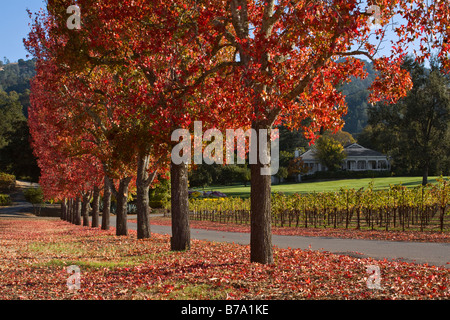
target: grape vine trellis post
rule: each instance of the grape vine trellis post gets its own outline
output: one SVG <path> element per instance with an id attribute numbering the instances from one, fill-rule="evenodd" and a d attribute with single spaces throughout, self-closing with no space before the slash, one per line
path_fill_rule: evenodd
<path id="1" fill-rule="evenodd" d="M 439 180 L 439 183 L 432 187 L 422 187 L 410 188 L 400 185 L 391 185 L 389 189 L 377 191 L 373 190 L 373 184 L 369 184 L 369 188 L 362 188 L 358 190 L 341 188 L 339 192 L 327 192 L 287 195 L 280 192 L 272 194 L 272 210 L 271 215 L 272 223 L 276 226 L 282 227 L 325 228 L 343 228 L 348 229 L 353 226 L 357 229 L 384 230 L 399 230 L 403 231 L 418 228 L 423 232 L 426 227 L 432 230 L 436 226 L 441 232 L 445 231 L 445 224 L 449 206 L 450 186 L 447 180 Z M 190 209 L 193 220 L 208 220 L 227 223 L 232 222 L 242 224 L 249 224 L 250 199 L 232 198 L 224 198 L 222 199 L 190 199 Z"/>

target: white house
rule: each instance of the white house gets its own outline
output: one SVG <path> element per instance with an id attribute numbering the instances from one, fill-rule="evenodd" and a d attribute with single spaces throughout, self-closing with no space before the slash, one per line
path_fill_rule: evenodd
<path id="1" fill-rule="evenodd" d="M 342 164 L 342 169 L 350 171 L 379 171 L 390 170 L 390 164 L 388 156 L 376 151 L 364 147 L 356 143 L 354 143 L 344 147 L 344 151 L 347 155 Z M 325 171 L 328 169 L 321 164 L 319 160 L 315 158 L 315 149 L 313 148 L 301 155 L 296 150 L 295 157 L 301 157 L 306 166 L 310 168 L 308 174 L 312 174 L 318 171 Z"/>

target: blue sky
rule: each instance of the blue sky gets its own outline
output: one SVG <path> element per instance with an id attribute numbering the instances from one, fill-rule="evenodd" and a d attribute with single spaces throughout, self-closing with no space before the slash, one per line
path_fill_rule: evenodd
<path id="1" fill-rule="evenodd" d="M 24 47 L 22 39 L 27 37 L 30 30 L 29 24 L 30 20 L 26 11 L 27 8 L 36 13 L 41 8 L 46 8 L 45 0 L 2 0 L 0 8 L 0 59 L 2 62 L 5 56 L 12 62 L 17 62 L 17 60 L 22 59 L 27 60 L 26 56 L 28 53 Z"/>

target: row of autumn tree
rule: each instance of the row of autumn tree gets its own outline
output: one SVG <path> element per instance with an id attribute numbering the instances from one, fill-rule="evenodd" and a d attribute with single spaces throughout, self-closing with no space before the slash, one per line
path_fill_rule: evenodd
<path id="1" fill-rule="evenodd" d="M 342 127 L 342 117 L 346 111 L 345 97 L 335 88 L 353 78 L 365 78 L 364 64 L 354 56 L 364 55 L 372 60 L 378 75 L 371 87 L 371 101 L 394 102 L 406 95 L 412 84 L 409 74 L 401 69 L 405 44 L 421 38 L 439 53 L 443 68 L 448 68 L 449 7 L 443 0 L 426 6 L 422 1 L 368 1 L 364 5 L 358 0 L 317 1 L 313 0 L 179 0 L 169 1 L 77 0 L 48 0 L 47 10 L 33 16 L 32 30 L 24 43 L 36 60 L 36 76 L 32 82 L 31 104 L 29 119 L 33 147 L 42 173 L 40 182 L 47 198 L 70 199 L 70 215 L 78 216 L 78 207 L 84 210 L 83 201 L 93 192 L 96 200 L 101 194 L 104 202 L 102 220 L 107 228 L 109 192 L 115 193 L 117 204 L 117 235 L 127 234 L 126 205 L 130 188 L 135 188 L 138 220 L 138 238 L 150 237 L 148 190 L 160 174 L 169 174 L 171 182 L 172 250 L 187 250 L 190 245 L 187 163 L 175 164 L 170 161 L 171 150 L 178 141 L 172 141 L 171 136 L 175 129 L 183 128 L 192 130 L 194 121 L 202 121 L 204 128 L 256 129 L 257 141 L 263 138 L 258 132 L 281 124 L 290 129 L 302 129 L 311 140 L 322 130 L 337 130 Z M 271 166 L 259 160 L 251 166 L 251 262 L 273 263 L 270 216 L 270 176 L 261 175 L 261 169 Z M 379 43 L 372 42 L 373 36 L 382 42 L 387 27 L 395 15 L 402 15 L 406 24 L 394 26 L 400 40 L 394 44 L 390 57 L 376 57 Z M 67 8 L 75 2 L 81 10 L 81 28 L 72 30 L 67 27 Z M 373 5 L 378 5 L 377 29 L 368 21 L 375 10 L 368 10 Z M 428 47 L 422 46 L 418 59 L 429 58 Z"/>

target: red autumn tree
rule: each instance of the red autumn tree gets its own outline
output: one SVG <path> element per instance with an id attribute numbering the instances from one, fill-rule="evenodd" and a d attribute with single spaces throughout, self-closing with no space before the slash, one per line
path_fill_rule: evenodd
<path id="1" fill-rule="evenodd" d="M 59 93 L 61 98 L 65 97 L 67 102 L 60 114 L 67 119 L 59 128 L 71 136 L 71 148 L 73 152 L 80 154 L 92 154 L 100 160 L 106 173 L 104 199 L 110 198 L 109 191 L 115 185 L 109 181 L 115 178 L 120 180 L 115 196 L 118 202 L 117 211 L 117 235 L 127 234 L 127 224 L 126 211 L 128 188 L 136 169 L 134 165 L 136 158 L 136 150 L 145 145 L 145 139 L 139 137 L 139 130 L 143 130 L 143 125 L 136 125 L 135 118 L 130 116 L 136 109 L 136 104 L 141 103 L 133 94 L 139 84 L 134 81 L 131 73 L 124 79 L 123 75 L 125 71 L 119 65 L 113 66 L 90 65 L 80 67 L 77 59 L 75 65 L 63 63 L 71 60 L 76 50 L 67 50 L 68 40 L 64 35 L 67 29 L 60 27 L 58 21 L 62 21 L 61 16 L 51 14 L 64 8 L 64 2 L 51 2 L 48 6 L 48 14 L 36 18 L 32 31 L 26 44 L 31 52 L 43 66 L 46 61 L 53 66 L 53 72 L 59 76 L 56 81 L 58 85 L 52 89 Z M 150 228 L 148 216 L 148 192 L 140 193 L 138 187 L 138 207 L 146 208 L 145 212 L 138 210 L 138 237 L 142 238 L 150 236 Z M 108 226 L 107 201 L 105 199 L 102 226 L 105 230 Z M 152 170 L 152 175 L 142 182 L 148 186 L 154 179 L 157 170 Z M 139 206 L 141 194 L 147 195 L 147 205 Z M 146 170 L 150 170 L 152 162 L 147 155 L 146 162 Z M 137 182 L 143 181 L 138 174 Z M 142 169 L 139 173 L 146 174 Z"/>
<path id="2" fill-rule="evenodd" d="M 427 7 L 419 0 L 399 1 L 368 1 L 366 7 L 358 1 L 268 0 L 263 1 L 235 0 L 210 2 L 188 1 L 174 1 L 169 4 L 158 1 L 134 1 L 124 6 L 122 1 L 78 1 L 85 15 L 81 31 L 70 31 L 63 27 L 65 20 L 62 10 L 67 1 L 53 0 L 51 13 L 56 17 L 51 26 L 58 62 L 75 70 L 94 65 L 121 66 L 127 68 L 127 73 L 140 76 L 142 86 L 135 92 L 147 102 L 136 109 L 153 120 L 148 131 L 157 142 L 168 143 L 168 133 L 177 128 L 188 126 L 197 116 L 204 117 L 206 112 L 193 113 L 192 105 L 197 97 L 210 101 L 227 102 L 224 114 L 241 126 L 251 126 L 257 133 L 260 141 L 259 130 L 270 130 L 281 122 L 291 128 L 303 128 L 312 139 L 321 128 L 336 130 L 342 126 L 342 115 L 346 112 L 345 97 L 335 88 L 343 82 L 348 82 L 353 77 L 364 77 L 363 64 L 353 57 L 363 55 L 372 60 L 379 75 L 372 86 L 372 102 L 383 100 L 393 102 L 406 94 L 411 85 L 409 75 L 400 68 L 404 53 L 404 45 L 419 37 L 437 51 L 444 67 L 448 67 L 448 6 L 438 1 Z M 261 170 L 271 167 L 259 161 L 251 166 L 252 178 L 251 261 L 263 263 L 273 263 L 270 218 L 270 176 L 261 174 Z M 173 248 L 184 249 L 188 246 L 187 186 L 183 167 L 172 166 L 172 182 L 181 187 L 174 192 L 172 205 L 174 228 Z M 370 42 L 372 35 L 383 41 L 386 26 L 395 15 L 403 16 L 405 22 L 395 29 L 401 39 L 392 45 L 392 53 L 385 57 L 377 57 L 377 45 Z M 368 20 L 375 12 L 380 28 L 373 32 Z M 431 51 L 423 45 L 418 53 L 418 59 L 427 59 Z M 211 82 L 221 90 L 212 90 Z"/>
<path id="3" fill-rule="evenodd" d="M 146 171 L 148 153 L 150 149 L 154 158 L 157 155 L 168 156 L 175 143 L 171 141 L 171 135 L 174 130 L 181 128 L 192 128 L 192 120 L 201 120 L 206 123 L 218 124 L 219 110 L 207 108 L 209 104 L 206 97 L 214 88 L 209 76 L 233 63 L 228 61 L 233 54 L 227 48 L 222 46 L 214 26 L 213 19 L 222 14 L 224 7 L 220 2 L 213 4 L 207 1 L 187 1 L 181 0 L 168 3 L 166 1 L 136 2 L 130 3 L 125 9 L 118 2 L 104 1 L 98 2 L 98 11 L 91 13 L 98 15 L 98 19 L 90 19 L 90 21 L 102 21 L 97 25 L 87 25 L 89 33 L 85 35 L 84 41 L 91 43 L 101 35 L 102 42 L 96 41 L 94 50 L 103 58 L 99 61 L 95 55 L 90 54 L 86 59 L 94 63 L 127 66 L 129 72 L 135 74 L 140 85 L 136 91 L 129 93 L 131 105 L 136 107 L 137 120 L 143 129 L 137 137 L 145 142 L 138 152 L 138 174 Z M 172 250 L 184 250 L 190 247 L 187 169 L 186 163 L 177 164 L 171 163 L 170 167 L 171 179 Z M 148 185 L 139 183 L 138 177 L 138 189 L 143 194 L 148 194 Z"/>
<path id="4" fill-rule="evenodd" d="M 68 143 L 69 136 L 63 134 L 59 125 L 65 120 L 61 111 L 64 107 L 65 100 L 59 95 L 56 89 L 58 83 L 55 79 L 51 68 L 45 68 L 46 72 L 42 72 L 43 66 L 38 66 L 36 76 L 32 82 L 32 93 L 30 97 L 29 123 L 33 149 L 38 161 L 42 174 L 40 178 L 40 184 L 43 189 L 46 199 L 62 200 L 64 212 L 65 199 L 77 199 L 78 208 L 70 221 L 78 224 L 89 225 L 88 214 L 88 205 L 94 189 L 98 188 L 102 181 L 103 171 L 99 162 L 95 157 L 87 155 L 74 155 L 69 152 Z M 50 65 L 45 63 L 46 67 Z"/>
<path id="5" fill-rule="evenodd" d="M 164 158 L 171 147 L 170 136 L 174 129 L 188 127 L 193 119 L 219 118 L 217 112 L 200 112 L 195 109 L 202 104 L 194 100 L 199 99 L 199 92 L 192 91 L 207 82 L 207 77 L 213 70 L 228 64 L 217 63 L 226 52 L 217 42 L 210 43 L 208 37 L 216 39 L 215 32 L 208 21 L 215 16 L 212 9 L 199 3 L 186 1 L 174 2 L 169 6 L 164 2 L 135 2 L 124 8 L 119 2 L 109 1 L 78 1 L 83 10 L 83 28 L 78 31 L 68 30 L 64 23 L 66 1 L 50 1 L 48 6 L 49 16 L 44 23 L 37 23 L 35 28 L 36 32 L 30 36 L 30 42 L 35 42 L 34 47 L 51 55 L 60 69 L 73 74 L 90 73 L 97 68 L 107 68 L 121 71 L 112 75 L 113 81 L 126 83 L 121 92 L 113 92 L 97 88 L 89 91 L 100 94 L 112 104 L 122 104 L 121 113 L 126 117 L 128 138 L 122 140 L 123 153 L 128 154 L 135 152 L 137 159 L 138 229 L 141 215 L 148 220 L 148 187 L 153 178 L 148 176 L 150 153 L 153 159 Z M 187 186 L 187 164 L 171 165 L 173 231 L 172 246 L 173 250 L 183 250 L 189 247 L 188 199 Z M 192 34 L 193 27 L 197 30 L 201 37 Z M 92 117 L 99 118 L 98 113 L 90 111 Z M 201 71 L 200 66 L 209 66 Z M 82 87 L 79 92 L 87 92 Z M 149 237 L 149 226 L 146 231 Z"/>
<path id="6" fill-rule="evenodd" d="M 135 2 L 123 8 L 119 2 L 107 1 L 97 1 L 94 6 L 91 1 L 79 1 L 79 5 L 83 8 L 83 28 L 76 32 L 68 31 L 63 24 L 62 1 L 54 2 L 50 11 L 55 17 L 49 34 L 59 34 L 63 40 L 57 41 L 58 45 L 53 47 L 57 57 L 77 73 L 82 69 L 93 69 L 99 66 L 113 66 L 125 69 L 122 78 L 127 82 L 131 77 L 136 84 L 135 90 L 125 92 L 129 103 L 128 117 L 133 119 L 138 132 L 135 140 L 142 142 L 137 150 L 138 166 L 138 194 L 148 194 L 148 184 L 139 181 L 146 181 L 145 175 L 150 149 L 154 158 L 159 154 L 158 150 L 170 151 L 172 144 L 170 137 L 173 130 L 190 126 L 193 119 L 207 121 L 212 118 L 219 118 L 218 111 L 200 108 L 205 96 L 212 88 L 204 90 L 209 83 L 208 75 L 235 62 L 222 62 L 229 52 L 217 42 L 218 36 L 212 19 L 218 16 L 217 10 L 223 9 L 223 4 L 216 8 L 199 2 L 187 1 L 173 2 L 169 5 L 164 1 L 144 2 Z M 172 216 L 173 226 L 172 249 L 183 250 L 189 247 L 188 197 L 187 186 L 187 164 L 171 164 L 172 195 Z"/>
<path id="7" fill-rule="evenodd" d="M 400 68 L 407 44 L 416 39 L 426 41 L 432 38 L 431 47 L 437 50 L 443 66 L 449 67 L 448 55 L 449 47 L 445 41 L 449 34 L 449 6 L 442 1 L 434 1 L 432 5 L 426 6 L 423 1 L 367 1 L 366 6 L 356 0 L 311 1 L 307 0 L 267 0 L 263 1 L 243 0 L 229 0 L 227 4 L 228 15 L 217 21 L 224 30 L 224 45 L 233 47 L 238 56 L 239 66 L 236 70 L 240 75 L 239 90 L 247 97 L 249 109 L 239 111 L 251 118 L 251 125 L 257 132 L 261 129 L 271 130 L 275 125 L 283 123 L 289 127 L 305 129 L 311 139 L 321 128 L 335 130 L 342 128 L 342 116 L 346 111 L 345 97 L 336 89 L 339 84 L 350 81 L 352 77 L 364 78 L 366 74 L 361 62 L 354 58 L 363 55 L 371 60 L 379 74 L 372 86 L 371 102 L 381 101 L 394 102 L 406 95 L 412 84 L 408 73 Z M 259 162 L 251 165 L 251 261 L 263 263 L 273 263 L 271 237 L 270 176 L 261 175 L 261 170 L 269 166 Z M 377 56 L 377 44 L 385 38 L 386 26 L 399 15 L 404 21 L 393 27 L 402 40 L 392 43 L 392 53 L 384 57 Z M 428 58 L 430 53 L 427 47 L 422 46 L 417 53 L 418 60 Z M 380 25 L 375 31 L 369 21 L 370 16 Z M 371 42 L 374 36 L 378 43 Z"/>
<path id="8" fill-rule="evenodd" d="M 96 91 L 106 90 L 115 86 L 108 73 L 106 77 L 100 72 L 90 77 L 79 74 L 74 75 L 61 68 L 56 61 L 56 57 L 52 55 L 52 48 L 55 44 L 54 40 L 48 37 L 44 29 L 40 28 L 41 24 L 37 20 L 26 44 L 37 60 L 37 75 L 33 81 L 34 85 L 32 93 L 32 107 L 40 117 L 41 125 L 53 126 L 53 136 L 58 138 L 67 158 L 84 158 L 89 161 L 85 164 L 86 169 L 90 168 L 92 163 L 108 174 L 105 178 L 104 209 L 102 220 L 102 229 L 109 229 L 109 191 L 114 185 L 110 183 L 112 178 L 120 179 L 117 199 L 119 204 L 117 207 L 118 235 L 127 234 L 126 211 L 127 191 L 131 178 L 127 176 L 119 176 L 117 171 L 124 175 L 129 174 L 130 170 L 124 163 L 129 162 L 130 152 L 121 152 L 123 148 L 121 141 L 128 134 L 126 129 L 119 134 L 117 129 L 121 119 L 111 112 L 113 107 L 108 104 L 103 113 L 96 113 L 98 106 L 108 102 L 98 98 Z M 93 227 L 98 226 L 97 206 L 99 193 L 99 185 L 89 183 L 89 178 L 96 175 L 86 172 L 79 172 L 78 179 L 85 179 L 85 183 L 91 186 L 94 190 L 94 204 Z M 83 198 L 82 213 L 84 217 L 83 223 L 87 224 L 86 209 L 90 194 L 83 190 Z M 99 86 L 92 88 L 87 84 L 89 78 L 98 82 Z M 43 25 L 49 24 L 49 20 L 42 17 Z M 60 179 L 70 179 L 62 173 Z M 41 134 L 40 138 L 45 142 L 45 138 Z M 120 123 L 126 128 L 126 122 Z"/>

